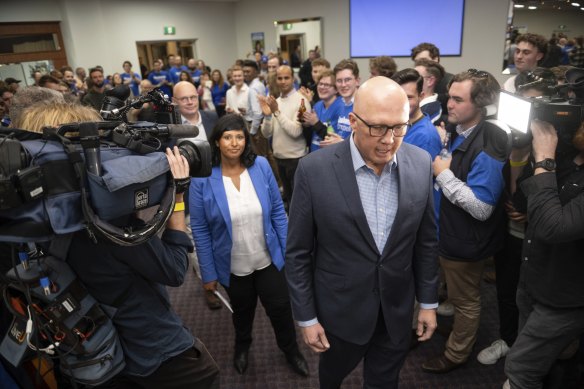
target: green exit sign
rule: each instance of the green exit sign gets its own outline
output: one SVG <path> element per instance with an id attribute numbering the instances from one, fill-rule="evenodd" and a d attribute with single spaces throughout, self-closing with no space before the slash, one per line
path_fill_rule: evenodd
<path id="1" fill-rule="evenodd" d="M 291 30 L 293 26 L 293 24 L 291 23 L 285 23 L 283 27 L 285 28 L 282 28 L 286 31 Z"/>
<path id="2" fill-rule="evenodd" d="M 165 26 L 164 29 L 164 35 L 175 35 L 176 31 L 175 27 L 173 26 Z"/>

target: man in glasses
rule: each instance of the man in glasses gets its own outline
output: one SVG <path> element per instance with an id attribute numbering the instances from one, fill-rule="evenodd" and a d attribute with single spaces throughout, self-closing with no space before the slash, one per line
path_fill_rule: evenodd
<path id="1" fill-rule="evenodd" d="M 334 68 L 336 88 L 338 93 L 343 99 L 344 105 L 340 111 L 338 120 L 333 133 L 329 134 L 324 140 L 319 143 L 321 147 L 340 142 L 348 137 L 352 133 L 349 115 L 353 110 L 354 97 L 360 83 L 359 72 L 359 68 L 356 62 L 350 59 L 343 59 Z"/>
<path id="2" fill-rule="evenodd" d="M 485 120 L 486 107 L 496 103 L 499 95 L 499 84 L 492 75 L 486 72 L 471 69 L 454 76 L 449 86 L 448 121 L 454 128 L 446 129 L 453 135 L 449 147 L 450 155 L 440 155 L 435 158 L 433 165 L 436 182 L 441 191 L 439 219 L 439 246 L 440 264 L 445 274 L 449 300 L 454 307 L 454 323 L 443 354 L 424 363 L 421 369 L 431 373 L 445 373 L 463 364 L 468 360 L 475 342 L 480 319 L 481 302 L 480 297 L 480 283 L 485 262 L 502 248 L 504 236 L 504 210 L 500 199 L 504 186 L 502 169 L 508 154 L 507 135 Z"/>
<path id="3" fill-rule="evenodd" d="M 213 111 L 203 111 L 199 110 L 198 94 L 196 89 L 193 84 L 187 81 L 181 81 L 176 84 L 173 89 L 173 102 L 178 105 L 179 110 L 183 124 L 196 125 L 199 129 L 199 134 L 196 139 L 207 140 L 218 119 L 217 114 Z"/>
<path id="4" fill-rule="evenodd" d="M 414 297 L 422 303 L 418 319 L 417 334 L 422 341 L 430 338 L 436 327 L 437 279 L 436 225 L 433 205 L 431 160 L 428 153 L 414 146 L 402 143 L 408 127 L 409 107 L 407 96 L 399 85 L 385 77 L 374 77 L 363 84 L 355 95 L 353 112 L 348 115 L 352 132 L 347 140 L 313 153 L 301 159 L 297 169 L 290 213 L 286 258 L 286 270 L 294 316 L 300 327 L 305 342 L 312 350 L 321 354 L 319 370 L 320 387 L 326 389 L 339 388 L 344 378 L 364 359 L 364 385 L 368 388 L 397 388 L 399 373 L 410 345 Z"/>

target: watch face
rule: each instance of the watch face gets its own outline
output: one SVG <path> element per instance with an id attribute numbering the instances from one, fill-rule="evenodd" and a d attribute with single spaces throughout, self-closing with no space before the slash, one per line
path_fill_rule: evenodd
<path id="1" fill-rule="evenodd" d="M 555 160 L 547 158 L 535 164 L 535 168 L 540 167 L 548 171 L 552 171 L 556 169 L 556 164 Z"/>

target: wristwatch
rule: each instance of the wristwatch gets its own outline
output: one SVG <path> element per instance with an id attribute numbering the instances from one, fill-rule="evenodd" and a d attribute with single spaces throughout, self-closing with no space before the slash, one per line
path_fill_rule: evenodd
<path id="1" fill-rule="evenodd" d="M 535 169 L 534 170 L 538 168 L 542 168 L 547 171 L 554 171 L 556 168 L 556 163 L 555 159 L 547 158 L 543 160 L 535 163 L 533 167 Z"/>

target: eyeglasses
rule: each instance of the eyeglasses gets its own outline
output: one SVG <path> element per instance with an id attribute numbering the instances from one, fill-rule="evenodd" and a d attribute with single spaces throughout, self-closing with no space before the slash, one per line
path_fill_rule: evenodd
<path id="1" fill-rule="evenodd" d="M 402 137 L 406 135 L 407 130 L 409 126 L 409 122 L 398 124 L 392 126 L 382 125 L 372 125 L 368 123 L 357 114 L 353 111 L 353 115 L 354 115 L 366 125 L 369 129 L 369 133 L 371 137 L 381 137 L 386 136 L 387 132 L 391 130 L 393 137 Z"/>
<path id="2" fill-rule="evenodd" d="M 321 82 L 319 82 L 318 85 L 318 87 L 329 88 L 334 87 L 335 85 L 327 83 Z"/>
<path id="3" fill-rule="evenodd" d="M 474 76 L 480 78 L 487 78 L 489 75 L 490 74 L 484 71 L 472 68 L 467 70 L 467 72 L 472 76 Z"/>
<path id="4" fill-rule="evenodd" d="M 186 103 L 192 100 L 198 100 L 198 96 L 196 95 L 191 95 L 193 96 L 188 96 L 177 98 L 181 103 Z"/>
<path id="5" fill-rule="evenodd" d="M 355 78 L 349 77 L 348 78 L 340 79 L 336 79 L 336 84 L 340 84 L 341 85 L 343 84 L 347 84 L 355 80 Z"/>

